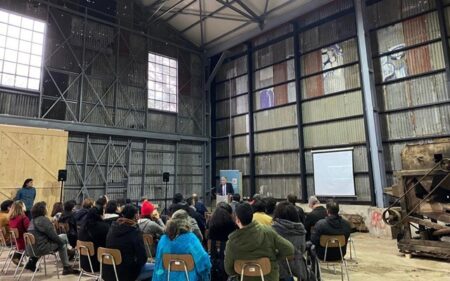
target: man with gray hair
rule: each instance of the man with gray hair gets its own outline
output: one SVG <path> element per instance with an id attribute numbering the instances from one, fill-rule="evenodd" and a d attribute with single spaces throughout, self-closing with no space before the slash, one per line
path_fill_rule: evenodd
<path id="1" fill-rule="evenodd" d="M 319 199 L 315 196 L 311 196 L 308 201 L 308 206 L 313 210 L 308 214 L 307 215 L 305 221 L 305 225 L 304 225 L 307 232 L 306 236 L 306 240 L 309 241 L 311 236 L 311 229 L 318 221 L 327 217 L 327 211 L 324 207 L 320 205 L 320 203 Z"/>

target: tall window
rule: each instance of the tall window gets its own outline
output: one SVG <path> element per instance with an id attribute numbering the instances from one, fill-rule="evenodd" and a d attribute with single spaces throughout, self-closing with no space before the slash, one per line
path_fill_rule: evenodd
<path id="1" fill-rule="evenodd" d="M 177 98 L 178 90 L 178 65 L 177 60 L 153 53 L 149 53 L 148 58 L 148 108 L 172 112 L 178 112 L 178 96 Z"/>
<path id="2" fill-rule="evenodd" d="M 44 22 L 39 21 L 26 17 L 13 14 L 0 9 L 0 85 L 10 87 L 39 91 L 41 82 L 41 72 L 44 36 L 46 26 Z"/>

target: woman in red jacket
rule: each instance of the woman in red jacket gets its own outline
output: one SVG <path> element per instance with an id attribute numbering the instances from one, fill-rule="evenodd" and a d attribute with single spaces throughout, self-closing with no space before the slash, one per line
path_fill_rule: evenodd
<path id="1" fill-rule="evenodd" d="M 27 230 L 30 222 L 28 218 L 25 213 L 26 209 L 25 204 L 21 201 L 15 201 L 11 207 L 9 215 L 9 223 L 10 229 L 14 228 L 18 229 L 19 235 L 17 238 L 17 250 L 21 251 L 25 250 L 25 246 L 23 234 L 28 231 Z M 16 252 L 13 257 L 12 261 L 16 264 L 18 264 L 20 259 L 20 254 Z"/>

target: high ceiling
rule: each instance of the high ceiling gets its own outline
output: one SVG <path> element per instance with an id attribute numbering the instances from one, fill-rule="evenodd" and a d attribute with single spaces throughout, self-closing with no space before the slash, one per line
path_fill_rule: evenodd
<path id="1" fill-rule="evenodd" d="M 184 37 L 198 46 L 206 49 L 210 55 L 220 52 L 235 45 L 292 19 L 332 0 L 138 0 L 150 14 L 148 21 L 151 24 L 155 24 L 160 21 L 164 21 L 174 27 Z"/>

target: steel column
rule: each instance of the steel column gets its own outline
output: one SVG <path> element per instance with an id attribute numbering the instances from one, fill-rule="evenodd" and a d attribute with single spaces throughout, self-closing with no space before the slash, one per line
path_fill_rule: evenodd
<path id="1" fill-rule="evenodd" d="M 360 60 L 362 88 L 363 90 L 363 103 L 364 109 L 367 146 L 369 163 L 369 176 L 370 174 L 373 182 L 372 193 L 372 203 L 375 199 L 377 207 L 384 207 L 383 191 L 386 184 L 386 174 L 383 151 L 379 118 L 379 110 L 377 106 L 374 72 L 372 64 L 372 53 L 370 47 L 370 35 L 367 29 L 366 21 L 365 4 L 363 0 L 354 0 L 357 30 L 358 48 Z"/>
<path id="2" fill-rule="evenodd" d="M 293 37 L 294 49 L 294 56 L 295 78 L 296 97 L 297 121 L 298 136 L 299 152 L 299 157 L 301 188 L 301 198 L 302 202 L 306 203 L 308 199 L 307 183 L 306 176 L 306 171 L 305 150 L 304 145 L 303 122 L 302 108 L 301 75 L 301 54 L 299 38 L 299 27 L 297 22 L 293 22 L 294 38 Z"/>
<path id="3" fill-rule="evenodd" d="M 250 179 L 250 196 L 256 193 L 255 170 L 255 160 L 254 137 L 254 127 L 253 108 L 254 110 L 253 101 L 253 47 L 251 42 L 247 42 L 247 66 L 248 84 L 247 83 L 248 90 L 248 97 L 249 131 L 249 145 Z"/>

